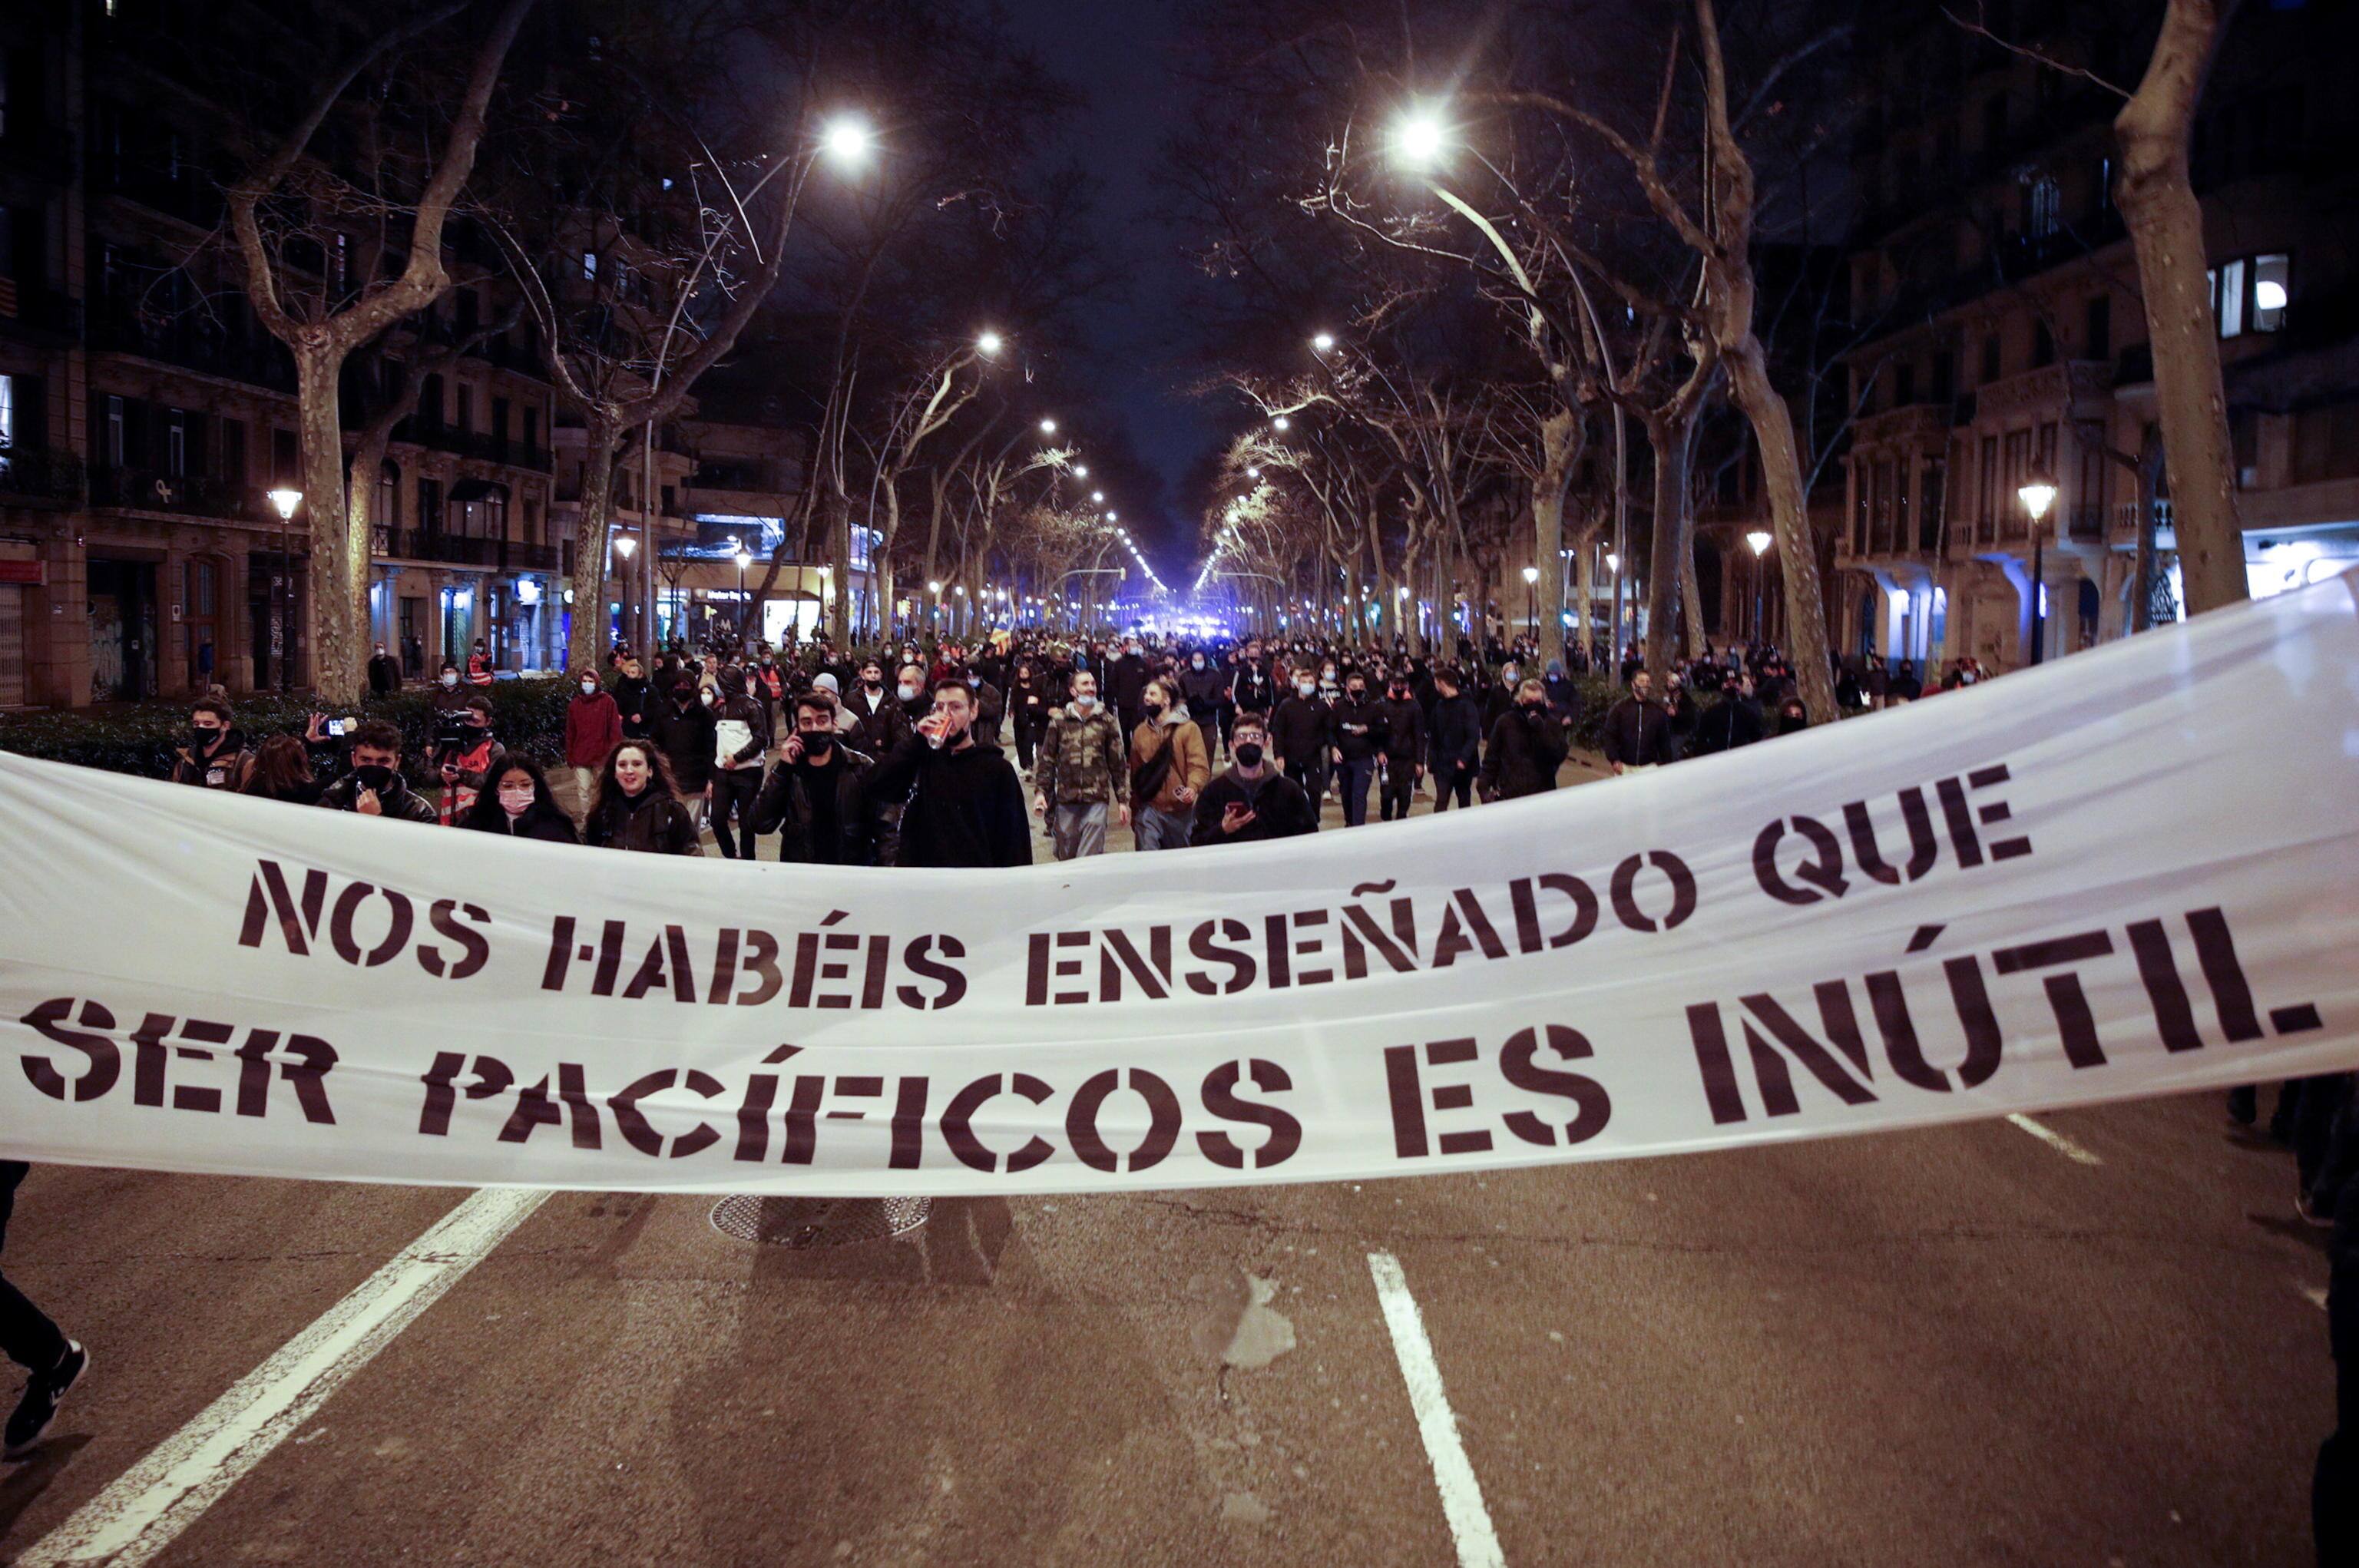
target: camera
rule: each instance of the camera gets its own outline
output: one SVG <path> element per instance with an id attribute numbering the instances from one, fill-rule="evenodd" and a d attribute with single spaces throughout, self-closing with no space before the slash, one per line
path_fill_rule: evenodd
<path id="1" fill-rule="evenodd" d="M 449 762 L 473 746 L 482 734 L 467 722 L 465 712 L 462 710 L 437 714 L 433 748 L 435 761 L 439 765 Z"/>

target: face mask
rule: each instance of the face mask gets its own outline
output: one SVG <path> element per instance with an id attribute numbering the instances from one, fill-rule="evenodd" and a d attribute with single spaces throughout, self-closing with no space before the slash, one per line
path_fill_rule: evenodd
<path id="1" fill-rule="evenodd" d="M 1150 700 L 1142 702 L 1143 711 L 1149 716 L 1160 715 L 1165 710 L 1165 704 L 1159 702 Z"/>
<path id="2" fill-rule="evenodd" d="M 382 793 L 393 783 L 394 770 L 386 766 L 371 765 L 354 768 L 354 779 L 360 786 L 375 792 Z"/>
<path id="3" fill-rule="evenodd" d="M 529 785 L 513 787 L 504 786 L 498 790 L 498 799 L 503 809 L 512 816 L 524 814 L 534 803 L 534 791 Z"/>
<path id="4" fill-rule="evenodd" d="M 1073 699 L 1073 705 L 1077 712 L 1087 714 L 1095 708 L 1098 700 L 1094 694 L 1077 694 Z"/>
<path id="5" fill-rule="evenodd" d="M 703 703 L 710 706 L 715 700 L 715 693 L 709 690 L 700 690 L 699 696 Z"/>
<path id="6" fill-rule="evenodd" d="M 580 681 L 580 689 L 584 695 L 594 695 L 599 690 L 597 682 L 593 681 Z"/>
<path id="7" fill-rule="evenodd" d="M 832 750 L 832 736 L 823 732 L 803 733 L 802 743 L 806 758 L 814 760 L 822 759 Z"/>
<path id="8" fill-rule="evenodd" d="M 1350 688 L 1347 694 L 1354 702 L 1364 699 L 1365 694 L 1364 688 Z"/>
<path id="9" fill-rule="evenodd" d="M 1236 762 L 1242 767 L 1249 769 L 1259 767 L 1264 757 L 1264 747 L 1257 742 L 1243 742 L 1234 745 L 1234 753 Z"/>
<path id="10" fill-rule="evenodd" d="M 901 701 L 906 702 L 915 701 L 919 694 L 918 688 L 913 684 L 907 682 L 897 684 L 897 692 Z"/>
<path id="11" fill-rule="evenodd" d="M 872 691 L 880 689 L 882 684 L 882 676 L 878 675 L 863 675 L 861 681 L 862 685 Z"/>
<path id="12" fill-rule="evenodd" d="M 1190 659 L 1191 668 L 1201 670 L 1205 666 L 1205 659 L 1201 656 L 1197 656 Z"/>
<path id="13" fill-rule="evenodd" d="M 1316 689 L 1317 684 L 1313 680 L 1299 680 L 1295 683 L 1298 692 L 1307 697 L 1312 694 Z"/>
<path id="14" fill-rule="evenodd" d="M 440 676 L 440 684 L 446 688 L 453 688 L 458 684 L 459 677 L 455 671 L 443 671 Z"/>

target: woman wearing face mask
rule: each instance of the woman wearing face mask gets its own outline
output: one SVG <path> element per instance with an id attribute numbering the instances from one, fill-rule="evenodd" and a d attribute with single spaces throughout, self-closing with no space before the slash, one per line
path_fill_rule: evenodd
<path id="1" fill-rule="evenodd" d="M 614 697 L 602 690 L 594 671 L 585 669 L 576 675 L 576 694 L 569 700 L 565 723 L 565 756 L 574 777 L 576 804 L 585 811 L 604 759 L 625 736 L 622 713 Z"/>
<path id="2" fill-rule="evenodd" d="M 539 768 L 527 759 L 511 756 L 503 761 L 491 782 L 460 821 L 462 828 L 576 845 L 581 842 L 572 822 L 558 805 Z"/>
<path id="3" fill-rule="evenodd" d="M 607 758 L 585 822 L 584 841 L 592 846 L 648 853 L 701 855 L 696 814 L 680 801 L 664 752 L 647 742 L 625 740 Z"/>
<path id="4" fill-rule="evenodd" d="M 437 684 L 431 694 L 432 707 L 437 713 L 453 712 L 464 706 L 472 693 L 462 689 L 459 669 L 455 663 L 446 659 L 441 665 Z"/>

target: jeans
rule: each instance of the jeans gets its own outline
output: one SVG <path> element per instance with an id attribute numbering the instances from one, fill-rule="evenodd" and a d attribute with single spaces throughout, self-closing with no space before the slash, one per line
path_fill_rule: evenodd
<path id="1" fill-rule="evenodd" d="M 45 1371 L 55 1367 L 67 1352 L 67 1341 L 54 1323 L 0 1274 L 0 1352 L 29 1371 Z M 16 1189 L 30 1170 L 24 1162 L 0 1161 L 0 1247 L 4 1247 L 7 1222 L 12 1213 Z"/>
<path id="2" fill-rule="evenodd" d="M 749 765 L 732 770 L 716 769 L 712 784 L 711 825 L 722 856 L 731 858 L 756 859 L 756 836 L 750 822 L 750 811 L 763 782 L 763 769 L 757 765 Z M 733 816 L 735 823 L 735 838 L 733 844 Z"/>
<path id="3" fill-rule="evenodd" d="M 1447 777 L 1438 773 L 1435 781 L 1435 811 L 1448 811 L 1453 795 L 1460 809 L 1469 808 L 1473 802 L 1473 789 L 1476 774 L 1471 769 L 1458 771 L 1454 764 Z"/>
<path id="4" fill-rule="evenodd" d="M 1368 789 L 1375 770 L 1375 757 L 1348 758 L 1336 766 L 1335 777 L 1346 827 L 1364 825 L 1366 820 Z"/>
<path id="5" fill-rule="evenodd" d="M 1409 757 L 1388 757 L 1386 763 L 1386 771 L 1381 796 L 1382 821 L 1405 820 L 1409 814 L 1416 784 L 1417 762 Z"/>
<path id="6" fill-rule="evenodd" d="M 1135 816 L 1136 846 L 1141 851 L 1157 851 L 1190 847 L 1193 823 L 1190 817 L 1160 811 L 1151 806 L 1138 808 Z"/>
<path id="7" fill-rule="evenodd" d="M 1052 837 L 1055 858 L 1060 861 L 1103 854 L 1110 808 L 1103 802 L 1057 804 L 1052 809 Z"/>

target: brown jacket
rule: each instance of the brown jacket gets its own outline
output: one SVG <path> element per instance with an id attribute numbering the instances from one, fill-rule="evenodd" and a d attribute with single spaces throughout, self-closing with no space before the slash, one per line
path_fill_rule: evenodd
<path id="1" fill-rule="evenodd" d="M 1141 722 L 1131 738 L 1129 765 L 1134 776 L 1163 746 L 1163 731 L 1169 731 L 1171 745 L 1170 765 L 1158 791 L 1143 804 L 1169 814 L 1188 818 L 1193 811 L 1192 800 L 1181 802 L 1177 796 L 1182 788 L 1200 794 L 1211 777 L 1210 757 L 1201 729 L 1190 720 L 1184 702 L 1165 713 L 1160 724 L 1153 721 Z"/>

